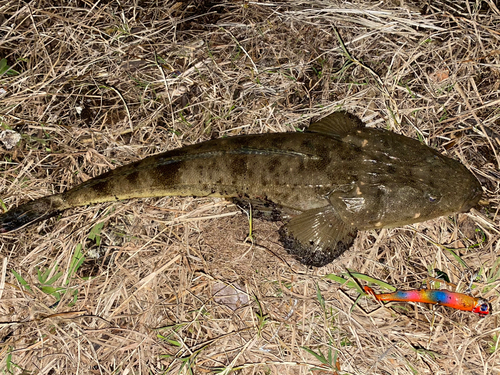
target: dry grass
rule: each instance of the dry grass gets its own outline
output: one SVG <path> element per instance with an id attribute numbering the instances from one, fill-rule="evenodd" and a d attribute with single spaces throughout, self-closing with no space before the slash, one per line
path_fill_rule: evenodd
<path id="1" fill-rule="evenodd" d="M 85 207 L 0 239 L 0 368 L 4 374 L 139 374 L 235 372 L 243 374 L 500 374 L 498 274 L 500 241 L 499 200 L 500 12 L 492 0 L 477 2 L 433 1 L 422 8 L 421 2 L 313 1 L 264 2 L 154 1 L 43 1 L 33 2 L 9 1 L 0 6 L 0 55 L 12 69 L 0 76 L 0 127 L 21 133 L 23 139 L 11 150 L 0 148 L 0 197 L 5 208 L 67 188 L 109 169 L 154 153 L 221 136 L 248 133 L 290 131 L 340 107 L 360 115 L 370 126 L 385 127 L 421 140 L 467 165 L 481 181 L 489 203 L 479 212 L 391 230 L 364 232 L 358 237 L 354 248 L 328 267 L 310 270 L 291 259 L 278 244 L 275 223 L 254 221 L 254 245 L 246 241 L 249 220 L 233 206 L 215 199 L 152 199 Z M 323 277 L 343 274 L 346 269 L 364 273 L 400 288 L 418 287 L 439 268 L 464 291 L 474 271 L 479 272 L 473 293 L 490 299 L 495 314 L 485 319 L 446 308 L 411 304 L 382 308 L 366 297 L 356 303 L 357 291 Z M 62 288 L 58 305 L 53 290 L 41 284 L 36 270 L 48 271 L 49 286 Z M 86 260 L 76 273 L 70 269 L 80 243 Z M 310 351 L 332 354 L 331 367 L 325 366 Z M 20 273 L 31 289 L 21 285 L 12 272 Z M 87 238 L 103 222 L 97 239 Z M 455 249 L 461 262 L 446 249 Z"/>

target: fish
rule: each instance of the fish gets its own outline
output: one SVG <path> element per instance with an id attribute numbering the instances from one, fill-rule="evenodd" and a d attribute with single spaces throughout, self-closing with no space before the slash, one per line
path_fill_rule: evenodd
<path id="1" fill-rule="evenodd" d="M 368 286 L 364 286 L 365 291 L 379 301 L 391 302 L 395 301 L 400 302 L 418 302 L 431 304 L 435 304 L 448 307 L 459 310 L 472 312 L 477 314 L 481 317 L 484 317 L 490 314 L 491 310 L 489 302 L 481 298 L 473 297 L 469 295 L 445 290 L 427 289 L 399 291 L 391 293 L 376 294 L 373 289 Z"/>
<path id="2" fill-rule="evenodd" d="M 344 111 L 338 111 L 312 124 L 304 131 L 244 135 L 215 139 L 171 150 L 116 168 L 82 183 L 64 192 L 29 201 L 0 215 L 0 233 L 6 233 L 54 216 L 67 209 L 99 203 L 137 198 L 172 196 L 221 197 L 231 200 L 244 208 L 252 207 L 255 217 L 283 221 L 283 226 L 279 230 L 280 240 L 289 253 L 305 265 L 320 267 L 331 262 L 352 246 L 358 231 L 401 226 L 466 211 L 478 204 L 482 194 L 481 185 L 472 173 L 463 165 L 414 139 L 383 129 L 369 128 L 356 116 Z"/>

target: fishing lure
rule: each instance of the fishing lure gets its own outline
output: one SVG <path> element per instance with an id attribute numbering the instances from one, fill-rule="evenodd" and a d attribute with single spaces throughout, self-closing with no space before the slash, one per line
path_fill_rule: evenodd
<path id="1" fill-rule="evenodd" d="M 465 294 L 443 290 L 424 289 L 418 290 L 397 291 L 392 293 L 376 294 L 373 289 L 367 286 L 364 286 L 364 291 L 373 296 L 376 300 L 390 302 L 394 301 L 409 302 L 419 302 L 423 303 L 436 304 L 453 308 L 458 310 L 469 311 L 478 314 L 482 317 L 490 314 L 490 304 L 485 300 L 480 298 L 476 298 Z"/>

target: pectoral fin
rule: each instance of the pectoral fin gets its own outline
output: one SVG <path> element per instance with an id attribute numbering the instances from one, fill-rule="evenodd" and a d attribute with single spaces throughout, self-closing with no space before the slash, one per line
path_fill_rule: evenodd
<path id="1" fill-rule="evenodd" d="M 289 253 L 293 255 L 302 263 L 307 265 L 321 267 L 331 262 L 352 246 L 357 233 L 356 229 L 345 224 L 331 206 L 306 211 L 294 217 L 285 225 L 280 230 L 280 239 Z"/>

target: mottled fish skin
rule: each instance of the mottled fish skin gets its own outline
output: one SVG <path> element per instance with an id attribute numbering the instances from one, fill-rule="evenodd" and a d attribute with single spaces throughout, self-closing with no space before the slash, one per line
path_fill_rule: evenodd
<path id="1" fill-rule="evenodd" d="M 233 198 L 242 201 L 256 202 L 277 212 L 287 214 L 279 216 L 287 221 L 280 233 L 283 242 L 290 252 L 305 264 L 320 266 L 327 264 L 351 246 L 358 230 L 399 226 L 467 210 L 478 203 L 482 192 L 479 182 L 463 165 L 414 140 L 386 130 L 365 128 L 359 119 L 344 112 L 337 112 L 312 125 L 307 132 L 248 135 L 217 139 L 165 152 L 115 169 L 89 180 L 63 193 L 42 198 L 29 202 L 0 215 L 0 233 L 11 231 L 54 215 L 68 208 L 110 201 L 144 197 L 177 196 L 197 196 Z"/>

